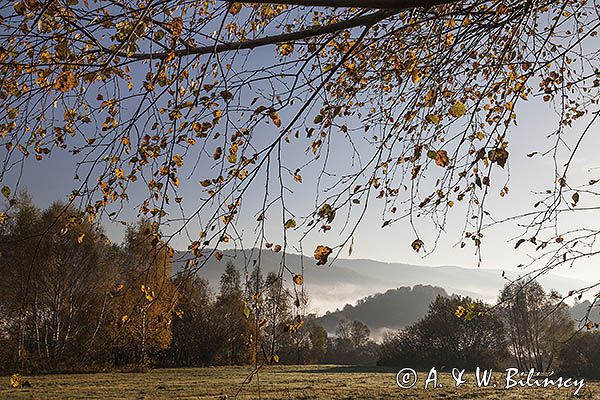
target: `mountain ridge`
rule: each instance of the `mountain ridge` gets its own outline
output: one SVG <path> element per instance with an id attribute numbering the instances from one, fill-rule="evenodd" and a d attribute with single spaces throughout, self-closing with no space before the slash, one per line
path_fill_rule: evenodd
<path id="1" fill-rule="evenodd" d="M 496 269 L 471 268 L 459 266 L 428 266 L 377 261 L 366 259 L 353 259 L 337 258 L 333 265 L 317 266 L 315 260 L 309 257 L 291 253 L 285 253 L 286 265 L 295 273 L 300 273 L 303 264 L 305 287 L 311 299 L 311 310 L 319 315 L 354 303 L 360 299 L 376 293 L 383 293 L 389 290 L 407 286 L 428 285 L 440 287 L 450 293 L 476 298 L 491 303 L 496 301 L 500 290 L 509 279 L 515 279 L 518 275 L 518 271 Z M 276 253 L 271 250 L 253 248 L 237 250 L 222 250 L 223 256 L 221 262 L 212 256 L 197 273 L 208 280 L 214 290 L 218 288 L 219 279 L 227 261 L 232 261 L 244 273 L 251 273 L 255 265 L 254 260 L 260 261 L 263 276 L 270 272 L 279 270 L 282 253 Z M 547 291 L 553 289 L 562 293 L 590 284 L 582 280 L 550 274 L 546 274 L 538 280 Z M 185 251 L 177 251 L 174 260 L 175 273 L 182 270 L 189 252 Z M 284 279 L 291 284 L 291 275 L 286 272 Z"/>

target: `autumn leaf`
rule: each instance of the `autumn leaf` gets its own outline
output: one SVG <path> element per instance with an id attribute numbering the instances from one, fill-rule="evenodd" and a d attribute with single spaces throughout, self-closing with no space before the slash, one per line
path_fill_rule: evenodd
<path id="1" fill-rule="evenodd" d="M 314 255 L 314 257 L 317 261 L 317 265 L 324 265 L 327 263 L 328 257 L 332 252 L 332 250 L 330 247 L 322 245 L 318 245 L 315 250 Z"/>
<path id="2" fill-rule="evenodd" d="M 146 299 L 150 302 L 152 302 L 154 299 L 154 292 L 151 291 L 150 287 L 146 286 L 142 284 L 140 288 L 142 293 L 144 294 Z"/>
<path id="3" fill-rule="evenodd" d="M 57 76 L 53 86 L 53 88 L 62 92 L 67 92 L 72 89 L 76 88 L 78 86 L 79 82 L 78 78 L 74 75 L 72 71 L 65 71 Z"/>
<path id="4" fill-rule="evenodd" d="M 226 101 L 227 101 L 231 100 L 233 96 L 229 91 L 225 90 L 224 90 L 220 92 L 221 97 Z"/>
<path id="5" fill-rule="evenodd" d="M 276 127 L 280 127 L 281 125 L 281 120 L 279 116 L 273 108 L 272 107 L 269 111 L 269 116 L 274 123 Z"/>
<path id="6" fill-rule="evenodd" d="M 229 12 L 233 15 L 235 15 L 239 13 L 241 11 L 243 4 L 239 2 L 232 2 L 229 8 Z"/>
<path id="7" fill-rule="evenodd" d="M 296 274 L 298 275 L 294 275 L 293 280 L 296 285 L 302 285 L 303 283 L 303 276 L 300 274 Z"/>
<path id="8" fill-rule="evenodd" d="M 246 319 L 250 318 L 251 310 L 246 306 L 243 311 L 243 313 Z"/>
<path id="9" fill-rule="evenodd" d="M 2 195 L 6 198 L 9 199 L 11 194 L 11 190 L 8 186 L 4 186 L 1 190 Z"/>
<path id="10" fill-rule="evenodd" d="M 213 155 L 213 159 L 216 160 L 220 159 L 222 155 L 222 149 L 221 147 L 217 147 Z"/>
<path id="11" fill-rule="evenodd" d="M 181 155 L 177 154 L 176 153 L 173 157 L 173 162 L 179 167 L 183 166 L 183 159 Z"/>
<path id="12" fill-rule="evenodd" d="M 466 113 L 466 107 L 462 102 L 458 101 L 451 106 L 449 113 L 450 115 L 456 118 L 458 118 L 462 116 Z"/>
<path id="13" fill-rule="evenodd" d="M 464 315 L 466 310 L 465 309 L 462 305 L 459 305 L 455 311 L 454 315 L 459 318 L 460 318 Z"/>
<path id="14" fill-rule="evenodd" d="M 275 245 L 273 249 L 275 253 L 276 252 L 277 253 L 281 251 L 282 247 L 282 246 L 278 244 L 276 245 Z"/>
<path id="15" fill-rule="evenodd" d="M 509 156 L 509 154 L 507 150 L 500 148 L 496 149 L 493 149 L 488 152 L 488 157 L 491 162 L 494 163 L 498 164 L 500 167 L 504 168 L 504 167 Z"/>
<path id="16" fill-rule="evenodd" d="M 293 219 L 288 219 L 285 223 L 284 228 L 287 229 L 292 229 L 296 227 L 296 221 Z"/>
<path id="17" fill-rule="evenodd" d="M 572 196 L 572 201 L 573 199 L 572 206 L 572 207 L 576 207 L 576 206 L 579 201 L 579 199 L 580 197 L 578 192 L 575 192 Z"/>
<path id="18" fill-rule="evenodd" d="M 23 382 L 22 377 L 20 374 L 16 373 L 12 375 L 10 379 L 10 386 L 13 388 L 18 388 L 22 387 Z"/>
<path id="19" fill-rule="evenodd" d="M 217 260 L 220 261 L 221 261 L 223 257 L 223 253 L 222 253 L 218 251 L 214 253 L 214 255 Z"/>
<path id="20" fill-rule="evenodd" d="M 82 233 L 78 235 L 77 239 L 77 243 L 79 244 L 83 243 L 85 237 L 85 233 Z"/>
<path id="21" fill-rule="evenodd" d="M 437 125 L 439 124 L 441 120 L 438 114 L 430 114 L 426 116 L 427 123 L 428 122 Z"/>
<path id="22" fill-rule="evenodd" d="M 437 165 L 441 167 L 445 167 L 449 165 L 449 159 L 446 151 L 444 150 L 438 150 L 436 153 L 435 161 L 436 165 Z"/>
<path id="23" fill-rule="evenodd" d="M 590 323 L 589 321 L 586 325 L 587 330 L 591 330 L 593 329 L 595 325 L 594 323 L 590 321 Z"/>
<path id="24" fill-rule="evenodd" d="M 422 248 L 424 244 L 422 240 L 418 239 L 417 239 L 412 242 L 411 247 L 417 252 L 419 252 L 421 248 Z"/>
<path id="25" fill-rule="evenodd" d="M 334 220 L 335 216 L 335 211 L 330 204 L 326 203 L 321 206 L 322 207 L 318 210 L 317 215 L 321 218 L 326 218 L 327 222 L 330 223 Z"/>
<path id="26" fill-rule="evenodd" d="M 281 56 L 286 56 L 292 53 L 294 49 L 294 43 L 292 42 L 285 42 L 287 43 L 283 43 L 278 46 L 278 49 Z"/>
<path id="27" fill-rule="evenodd" d="M 273 355 L 273 360 L 275 363 L 279 363 L 280 359 L 280 357 L 276 354 Z"/>

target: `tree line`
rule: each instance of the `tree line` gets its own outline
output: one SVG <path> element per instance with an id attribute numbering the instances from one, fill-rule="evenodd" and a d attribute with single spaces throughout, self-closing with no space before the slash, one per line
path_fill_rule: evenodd
<path id="1" fill-rule="evenodd" d="M 336 338 L 330 338 L 314 316 L 299 313 L 308 302 L 307 295 L 299 297 L 286 287 L 278 274 L 272 272 L 263 277 L 258 264 L 252 272 L 242 274 L 231 261 L 226 264 L 216 293 L 211 289 L 207 280 L 185 270 L 174 275 L 172 268 L 173 251 L 162 242 L 157 226 L 144 219 L 128 227 L 122 244 L 111 243 L 99 224 L 89 221 L 76 209 L 57 203 L 43 210 L 37 208 L 24 192 L 19 198 L 19 206 L 6 224 L 0 225 L 0 350 L 0 363 L 5 371 L 80 371 L 119 368 L 143 369 L 149 366 L 188 366 L 284 363 L 376 363 L 377 345 L 369 339 L 370 333 L 367 326 L 359 322 L 341 321 Z"/>
<path id="2" fill-rule="evenodd" d="M 263 277 L 259 263 L 251 272 L 242 272 L 231 262 L 226 263 L 217 291 L 210 288 L 208 281 L 185 269 L 174 275 L 172 268 L 173 251 L 162 242 L 157 226 L 144 219 L 128 227 L 122 244 L 111 243 L 99 225 L 76 210 L 58 203 L 40 211 L 23 192 L 18 207 L 7 223 L 0 225 L 0 363 L 6 371 L 80 371 L 119 368 L 169 367 L 284 363 L 289 364 L 318 363 L 429 367 L 495 368 L 508 365 L 541 371 L 559 370 L 578 376 L 597 377 L 600 370 L 600 335 L 589 323 L 584 332 L 576 329 L 567 307 L 556 292 L 548 293 L 535 281 L 506 284 L 496 306 L 458 296 L 438 296 L 422 319 L 408 327 L 385 335 L 381 344 L 373 342 L 368 326 L 362 322 L 342 319 L 331 337 L 313 314 L 306 315 L 308 296 L 285 285 L 280 275 L 272 272 Z M 302 276 L 295 276 L 293 285 L 302 285 Z"/>
<path id="3" fill-rule="evenodd" d="M 501 290 L 497 305 L 493 306 L 461 296 L 445 297 L 439 296 L 430 305 L 427 314 L 414 324 L 404 329 L 385 334 L 380 349 L 379 364 L 389 366 L 409 366 L 415 368 L 427 369 L 435 366 L 439 368 L 463 368 L 471 371 L 478 367 L 496 369 L 514 367 L 526 372 L 532 368 L 540 372 L 558 372 L 571 376 L 594 378 L 600 377 L 600 333 L 589 324 L 578 330 L 567 306 L 556 292 L 546 293 L 537 280 L 510 282 Z"/>

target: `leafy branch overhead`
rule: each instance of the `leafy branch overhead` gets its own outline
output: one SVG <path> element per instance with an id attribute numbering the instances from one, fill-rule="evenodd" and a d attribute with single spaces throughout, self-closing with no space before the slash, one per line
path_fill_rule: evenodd
<path id="1" fill-rule="evenodd" d="M 471 244 L 479 256 L 486 226 L 496 223 L 488 206 L 488 197 L 509 195 L 510 160 L 524 152 L 511 141 L 521 107 L 534 100 L 556 105 L 558 129 L 552 142 L 540 133 L 540 150 L 529 155 L 564 157 L 554 172 L 557 184 L 532 216 L 531 227 L 539 232 L 563 208 L 579 208 L 588 192 L 571 186 L 567 171 L 581 140 L 565 146 L 568 129 L 582 121 L 590 125 L 578 133 L 582 139 L 596 120 L 599 84 L 597 34 L 599 24 L 596 1 L 480 0 L 295 0 L 238 2 L 218 1 L 163 2 L 19 0 L 0 15 L 0 100 L 0 133 L 3 156 L 0 178 L 9 209 L 0 212 L 0 225 L 9 221 L 21 183 L 19 176 L 22 163 L 41 163 L 55 153 L 70 160 L 75 168 L 69 202 L 84 211 L 89 224 L 107 220 L 125 223 L 128 214 L 151 219 L 162 241 L 185 237 L 193 256 L 187 267 L 200 268 L 212 256 L 222 260 L 221 246 L 257 243 L 280 254 L 309 242 L 316 264 L 325 265 L 343 249 L 352 251 L 356 229 L 375 202 L 381 208 L 384 227 L 406 220 L 415 232 L 402 248 L 431 251 L 438 239 L 419 232 L 418 218 L 427 217 L 441 233 L 449 211 L 462 213 L 466 222 L 459 246 Z M 241 226 L 252 218 L 254 230 Z M 79 235 L 76 242 L 83 244 L 88 238 Z"/>

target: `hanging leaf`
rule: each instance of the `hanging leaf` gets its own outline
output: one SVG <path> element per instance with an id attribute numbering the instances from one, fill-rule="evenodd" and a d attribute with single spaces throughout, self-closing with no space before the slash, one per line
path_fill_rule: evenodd
<path id="1" fill-rule="evenodd" d="M 441 167 L 445 167 L 449 165 L 449 159 L 446 151 L 444 150 L 438 150 L 436 153 L 435 161 L 436 165 L 437 165 Z"/>
<path id="2" fill-rule="evenodd" d="M 293 280 L 296 285 L 302 285 L 303 283 L 303 276 L 300 274 L 296 274 L 298 275 L 294 275 Z"/>
<path id="3" fill-rule="evenodd" d="M 229 12 L 233 15 L 235 15 L 239 13 L 241 11 L 243 4 L 239 2 L 232 2 L 229 8 Z"/>
<path id="4" fill-rule="evenodd" d="M 223 253 L 222 253 L 218 251 L 214 253 L 215 257 L 220 262 L 223 257 Z"/>
<path id="5" fill-rule="evenodd" d="M 280 357 L 276 354 L 273 355 L 273 360 L 275 363 L 279 363 L 280 359 Z"/>
<path id="6" fill-rule="evenodd" d="M 5 198 L 9 199 L 11 194 L 11 190 L 8 186 L 4 186 L 1 190 L 1 192 L 4 196 Z"/>
<path id="7" fill-rule="evenodd" d="M 315 250 L 314 255 L 314 257 L 317 261 L 317 265 L 324 265 L 327 263 L 328 257 L 332 252 L 332 250 L 330 247 L 322 245 L 318 245 Z"/>
<path id="8" fill-rule="evenodd" d="M 488 157 L 491 162 L 494 163 L 498 164 L 500 167 L 504 168 L 504 167 L 509 156 L 509 155 L 508 151 L 502 148 L 497 148 L 499 149 L 494 149 L 489 151 L 488 153 Z"/>
<path id="9" fill-rule="evenodd" d="M 82 233 L 78 235 L 77 239 L 77 243 L 79 244 L 83 243 L 85 237 L 85 233 Z"/>
<path id="10" fill-rule="evenodd" d="M 273 108 L 272 107 L 269 111 L 269 116 L 274 123 L 276 127 L 280 127 L 281 125 L 281 120 L 279 116 Z"/>
<path id="11" fill-rule="evenodd" d="M 439 115 L 435 114 L 429 114 L 431 115 L 427 115 L 426 118 L 427 122 L 431 123 L 432 124 L 438 125 L 440 122 L 441 121 Z"/>
<path id="12" fill-rule="evenodd" d="M 462 102 L 458 101 L 451 106 L 449 113 L 450 115 L 456 118 L 460 118 L 462 116 L 466 113 L 466 107 Z"/>
<path id="13" fill-rule="evenodd" d="M 284 227 L 286 229 L 292 229 L 296 227 L 297 225 L 295 220 L 294 219 L 290 219 L 286 221 Z"/>
<path id="14" fill-rule="evenodd" d="M 579 201 L 579 194 L 580 193 L 576 192 L 572 195 L 573 204 L 572 202 L 572 207 L 576 207 L 576 206 Z"/>
<path id="15" fill-rule="evenodd" d="M 327 222 L 330 223 L 334 220 L 335 216 L 335 211 L 332 207 L 332 206 L 327 203 L 324 203 L 318 211 L 317 215 L 321 218 L 326 218 Z"/>
<path id="16" fill-rule="evenodd" d="M 417 252 L 419 252 L 421 248 L 422 248 L 424 244 L 422 240 L 418 239 L 417 239 L 412 242 L 411 247 Z"/>
<path id="17" fill-rule="evenodd" d="M 243 313 L 246 319 L 250 318 L 251 310 L 246 306 L 243 311 Z"/>

